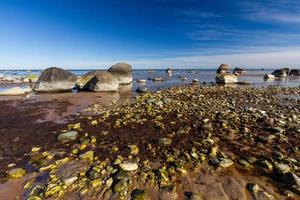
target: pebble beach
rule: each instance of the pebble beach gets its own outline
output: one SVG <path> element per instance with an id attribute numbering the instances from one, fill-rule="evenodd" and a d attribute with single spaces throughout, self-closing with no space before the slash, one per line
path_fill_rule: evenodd
<path id="1" fill-rule="evenodd" d="M 205 199 L 209 200 L 222 199 L 253 199 L 257 200 L 270 199 L 299 199 L 300 191 L 300 86 L 300 79 L 296 76 L 281 79 L 263 80 L 264 74 L 270 74 L 275 70 L 250 70 L 238 77 L 240 84 L 225 84 L 219 85 L 215 83 L 216 70 L 205 72 L 198 70 L 173 70 L 171 76 L 165 70 L 151 71 L 132 71 L 132 84 L 120 86 L 117 92 L 83 92 L 77 89 L 67 93 L 52 93 L 26 92 L 21 95 L 1 95 L 0 133 L 3 139 L 0 143 L 1 168 L 0 173 L 0 196 L 4 199 L 28 199 L 32 200 L 47 199 L 172 199 Z M 30 81 L 27 83 L 5 83 L 5 88 L 15 86 L 35 84 Z M 96 89 L 90 82 L 89 89 Z M 108 89 L 97 83 L 99 88 Z"/>

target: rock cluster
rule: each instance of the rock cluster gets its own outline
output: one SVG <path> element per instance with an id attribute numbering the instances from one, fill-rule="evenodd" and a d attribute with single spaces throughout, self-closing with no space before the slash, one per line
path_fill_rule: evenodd
<path id="1" fill-rule="evenodd" d="M 81 90 L 93 91 L 95 92 L 110 91 L 117 91 L 120 85 L 126 84 L 130 84 L 132 81 L 132 69 L 130 65 L 125 63 L 117 63 L 109 68 L 108 71 L 94 71 L 90 72 L 78 78 L 76 76 L 69 72 L 60 68 L 54 67 L 44 70 L 38 80 L 34 85 L 33 90 L 37 92 L 48 92 L 65 91 L 69 91 L 76 87 L 77 87 Z"/>

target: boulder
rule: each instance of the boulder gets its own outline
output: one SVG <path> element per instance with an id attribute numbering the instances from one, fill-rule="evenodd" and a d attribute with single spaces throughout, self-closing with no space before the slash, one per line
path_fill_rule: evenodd
<path id="1" fill-rule="evenodd" d="M 24 88 L 18 87 L 14 87 L 9 89 L 8 89 L 1 92 L 0 91 L 0 95 L 22 95 L 30 92 L 33 90 L 29 87 Z"/>
<path id="2" fill-rule="evenodd" d="M 218 68 L 216 73 L 219 74 L 227 74 L 229 69 L 229 65 L 227 64 L 221 64 L 219 68 Z"/>
<path id="3" fill-rule="evenodd" d="M 43 71 L 38 80 L 35 84 L 33 88 L 34 91 L 39 92 L 48 92 L 63 91 L 67 91 L 73 89 L 75 85 L 76 79 L 77 79 L 75 75 L 74 75 L 70 72 L 60 68 L 55 67 L 51 67 Z"/>
<path id="4" fill-rule="evenodd" d="M 287 77 L 289 73 L 289 69 L 287 68 L 281 68 L 283 69 L 275 70 L 276 71 L 272 72 L 272 76 L 273 75 L 276 77 Z"/>
<path id="5" fill-rule="evenodd" d="M 266 74 L 263 78 L 266 80 L 271 79 L 275 79 L 276 77 L 272 74 Z"/>
<path id="6" fill-rule="evenodd" d="M 80 89 L 84 89 L 87 83 L 93 78 L 97 75 L 101 75 L 103 72 L 107 72 L 105 71 L 92 71 L 90 72 L 89 72 L 78 78 L 77 77 L 76 86 L 80 88 Z"/>
<path id="7" fill-rule="evenodd" d="M 107 70 L 111 73 L 118 79 L 120 85 L 121 84 L 130 84 L 132 81 L 132 69 L 131 65 L 130 65 L 126 63 L 118 63 L 113 65 Z"/>
<path id="8" fill-rule="evenodd" d="M 300 76 L 300 69 L 292 69 L 289 74 L 289 76 Z"/>
<path id="9" fill-rule="evenodd" d="M 165 73 L 169 76 L 173 75 L 172 74 L 172 69 L 168 68 L 169 69 L 166 69 Z"/>
<path id="10" fill-rule="evenodd" d="M 233 74 L 218 74 L 215 79 L 216 79 L 216 83 L 219 84 L 230 84 L 237 83 L 238 81 L 237 76 Z"/>
<path id="11" fill-rule="evenodd" d="M 233 70 L 233 74 L 237 75 L 235 76 L 239 76 L 247 71 L 243 70 L 245 69 L 240 68 L 236 68 Z"/>
<path id="12" fill-rule="evenodd" d="M 90 80 L 87 83 L 84 87 L 85 91 L 86 90 L 97 92 L 113 91 L 117 91 L 119 87 L 119 82 L 117 78 L 109 72 L 101 71 L 103 72 L 98 72 L 96 76 L 95 76 Z"/>

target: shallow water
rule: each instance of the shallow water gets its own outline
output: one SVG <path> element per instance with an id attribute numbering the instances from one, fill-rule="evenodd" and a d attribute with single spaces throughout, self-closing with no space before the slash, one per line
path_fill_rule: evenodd
<path id="1" fill-rule="evenodd" d="M 133 84 L 132 91 L 135 91 L 138 86 L 144 86 L 151 90 L 157 90 L 168 87 L 173 86 L 182 85 L 186 85 L 191 83 L 193 79 L 198 79 L 201 83 L 205 82 L 207 83 L 211 83 L 215 82 L 215 75 L 216 69 L 177 69 L 173 70 L 173 76 L 167 76 L 164 69 L 156 69 L 148 73 L 146 69 L 140 69 L 138 70 L 133 70 Z M 290 77 L 282 79 L 279 79 L 264 81 L 263 76 L 270 73 L 274 71 L 274 69 L 268 69 L 264 70 L 258 69 L 248 69 L 246 73 L 239 77 L 239 81 L 247 81 L 258 87 L 263 86 L 267 86 L 272 85 L 288 87 L 296 87 L 300 86 L 300 77 Z M 30 71 L 22 70 L 0 70 L 0 74 L 12 76 L 25 76 L 29 74 L 39 74 L 42 72 L 39 70 L 34 70 Z M 69 70 L 73 73 L 78 76 L 80 76 L 92 70 Z M 0 85 L 0 91 L 16 86 L 11 84 L 7 85 Z M 149 79 L 158 78 L 156 77 L 162 78 L 166 81 L 162 82 L 154 82 L 151 80 L 147 80 Z M 140 84 L 135 81 L 139 79 L 146 79 L 148 83 L 144 84 Z M 179 77 L 185 77 L 189 80 L 183 82 Z M 21 87 L 25 87 L 27 85 L 21 85 Z"/>

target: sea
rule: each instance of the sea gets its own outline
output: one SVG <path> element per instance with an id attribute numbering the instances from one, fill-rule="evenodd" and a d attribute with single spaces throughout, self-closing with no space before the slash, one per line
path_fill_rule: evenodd
<path id="1" fill-rule="evenodd" d="M 150 90 L 158 90 L 174 86 L 186 85 L 191 84 L 192 80 L 198 79 L 200 84 L 211 84 L 215 83 L 216 69 L 173 69 L 173 76 L 167 76 L 164 69 L 133 69 L 133 81 L 132 90 L 135 91 L 137 87 L 146 87 Z M 246 69 L 246 72 L 242 75 L 238 77 L 239 81 L 243 81 L 251 83 L 252 86 L 257 87 L 273 86 L 292 87 L 300 87 L 300 77 L 289 77 L 281 79 L 269 80 L 263 80 L 263 75 L 272 73 L 276 69 Z M 42 70 L 0 70 L 0 75 L 2 74 L 6 76 L 26 76 L 30 74 L 40 74 Z M 68 70 L 77 76 L 81 76 L 88 72 L 94 70 L 88 70 L 86 69 L 82 70 Z M 150 80 L 157 77 L 165 79 L 163 82 L 154 82 Z M 5 84 L 0 86 L 0 91 L 13 86 Z M 136 82 L 139 79 L 146 79 L 147 83 L 143 85 Z M 188 79 L 182 82 L 181 77 L 185 77 Z"/>

